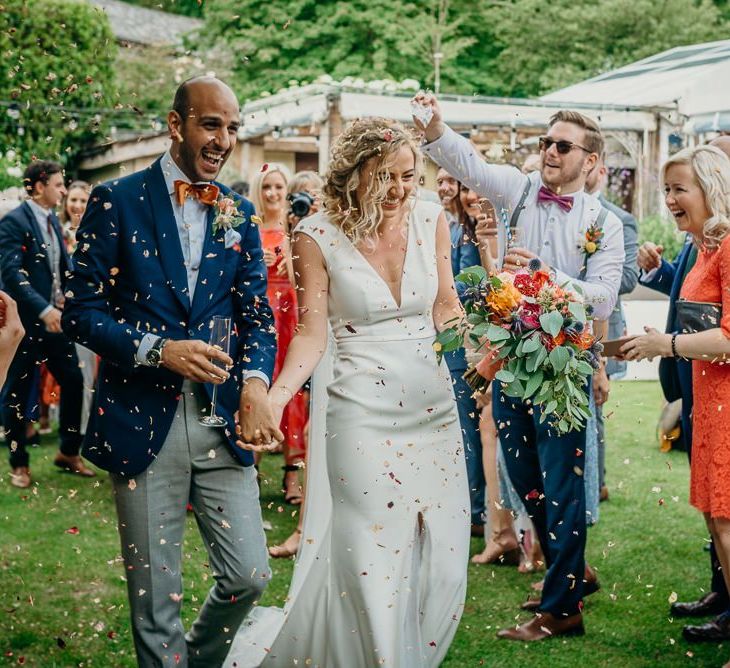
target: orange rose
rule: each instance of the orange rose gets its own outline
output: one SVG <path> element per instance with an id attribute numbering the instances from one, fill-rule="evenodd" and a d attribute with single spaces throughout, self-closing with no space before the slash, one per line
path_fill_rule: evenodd
<path id="1" fill-rule="evenodd" d="M 489 381 L 493 381 L 497 373 L 503 366 L 506 360 L 498 358 L 498 351 L 492 350 L 481 360 L 475 366 L 476 371 L 484 378 Z"/>
<path id="2" fill-rule="evenodd" d="M 549 273 L 542 271 L 538 271 L 533 274 L 532 280 L 534 284 L 537 288 L 538 292 L 550 279 Z"/>
<path id="3" fill-rule="evenodd" d="M 583 350 L 589 349 L 594 343 L 595 339 L 592 334 L 588 333 L 589 332 L 585 332 L 581 334 L 580 339 L 578 343 L 579 348 Z"/>
<path id="4" fill-rule="evenodd" d="M 486 298 L 487 306 L 497 315 L 502 318 L 508 317 L 521 301 L 522 295 L 518 289 L 511 283 L 503 283 L 499 289 L 491 291 Z"/>

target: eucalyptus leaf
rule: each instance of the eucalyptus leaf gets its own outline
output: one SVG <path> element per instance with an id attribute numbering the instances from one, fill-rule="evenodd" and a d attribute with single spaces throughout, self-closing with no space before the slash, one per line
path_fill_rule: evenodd
<path id="1" fill-rule="evenodd" d="M 549 354 L 549 360 L 554 370 L 559 373 L 564 369 L 570 358 L 570 356 L 566 348 L 557 345 Z"/>
<path id="2" fill-rule="evenodd" d="M 539 319 L 542 329 L 555 338 L 561 330 L 564 322 L 563 316 L 558 311 L 549 311 L 551 312 L 541 314 Z"/>

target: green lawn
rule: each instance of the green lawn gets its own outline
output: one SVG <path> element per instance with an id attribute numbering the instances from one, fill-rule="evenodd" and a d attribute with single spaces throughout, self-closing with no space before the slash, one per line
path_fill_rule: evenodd
<path id="1" fill-rule="evenodd" d="M 535 576 L 520 575 L 513 567 L 471 567 L 466 613 L 444 666 L 527 666 L 531 668 L 569 666 L 719 666 L 730 658 L 730 645 L 689 645 L 681 639 L 681 621 L 668 618 L 668 598 L 675 591 L 681 600 L 696 598 L 709 584 L 709 557 L 702 549 L 706 536 L 699 514 L 688 505 L 688 473 L 685 453 L 659 454 L 654 426 L 661 401 L 656 383 L 616 383 L 609 408 L 607 465 L 611 499 L 601 506 L 601 522 L 589 532 L 588 558 L 599 573 L 603 589 L 588 600 L 585 613 L 586 637 L 527 645 L 496 640 L 495 631 L 528 616 L 517 609 Z M 34 488 L 22 492 L 10 486 L 6 475 L 0 481 L 0 665 L 130 667 L 135 666 L 110 486 L 104 474 L 92 482 L 55 471 L 52 462 L 55 449 L 50 442 L 32 452 Z M 279 492 L 281 456 L 269 456 L 264 460 L 262 497 L 265 513 L 273 525 L 269 541 L 282 540 L 297 521 Z M 191 520 L 185 547 L 185 610 L 188 623 L 208 589 L 205 552 Z M 274 578 L 262 603 L 281 604 L 288 585 L 292 562 L 273 561 Z M 482 547 L 475 539 L 472 550 Z"/>

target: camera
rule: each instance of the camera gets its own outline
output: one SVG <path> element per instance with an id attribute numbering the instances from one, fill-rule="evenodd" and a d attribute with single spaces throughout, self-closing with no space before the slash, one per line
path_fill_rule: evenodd
<path id="1" fill-rule="evenodd" d="M 308 193 L 303 191 L 294 193 L 288 195 L 287 198 L 290 203 L 290 213 L 299 218 L 303 218 L 308 215 L 315 199 Z"/>

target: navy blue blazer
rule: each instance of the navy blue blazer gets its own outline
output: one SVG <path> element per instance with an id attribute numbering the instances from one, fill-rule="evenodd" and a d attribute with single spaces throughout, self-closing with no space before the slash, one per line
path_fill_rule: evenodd
<path id="1" fill-rule="evenodd" d="M 43 235 L 32 209 L 26 201 L 8 213 L 0 221 L 0 268 L 4 290 L 17 302 L 20 318 L 27 332 L 40 325 L 39 314 L 51 304 L 53 283 L 52 271 Z M 61 275 L 61 288 L 65 289 L 67 277 L 71 269 L 71 262 L 66 250 L 61 227 L 56 216 L 52 213 L 52 224 L 61 249 L 60 265 Z"/>
<path id="2" fill-rule="evenodd" d="M 84 455 L 98 467 L 131 477 L 145 470 L 155 458 L 169 432 L 184 378 L 163 368 L 152 368 L 136 364 L 135 355 L 143 335 L 148 332 L 176 340 L 192 339 L 209 340 L 209 322 L 214 315 L 232 317 L 230 354 L 234 361 L 230 379 L 218 389 L 218 411 L 229 422 L 224 433 L 236 457 L 244 465 L 253 465 L 253 455 L 235 446 L 234 415 L 238 408 L 244 370 L 259 370 L 272 378 L 276 348 L 273 316 L 266 297 L 266 272 L 258 229 L 252 220 L 254 206 L 219 183 L 221 194 L 235 198 L 245 220 L 236 230 L 242 235 L 241 244 L 225 249 L 223 229 L 213 234 L 214 207 L 210 207 L 200 269 L 192 304 L 189 299 L 186 272 L 178 231 L 159 159 L 149 168 L 94 188 L 77 235 L 78 243 L 62 321 L 65 333 L 101 356 L 93 407 L 84 443 Z M 213 385 L 204 385 L 209 395 Z"/>
<path id="3" fill-rule="evenodd" d="M 680 331 L 676 313 L 676 302 L 679 297 L 686 268 L 692 246 L 687 242 L 673 263 L 663 260 L 652 280 L 643 283 L 648 287 L 663 293 L 669 296 L 669 309 L 665 332 L 672 333 Z M 665 358 L 662 362 L 660 369 L 660 382 L 667 401 L 673 401 L 679 398 L 683 399 L 683 413 L 689 416 L 691 412 L 693 399 L 692 390 L 692 362 L 682 359 Z"/>

